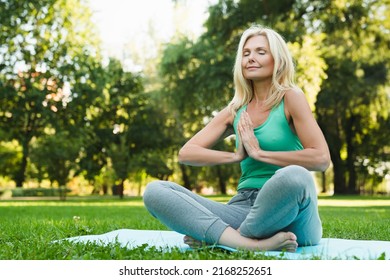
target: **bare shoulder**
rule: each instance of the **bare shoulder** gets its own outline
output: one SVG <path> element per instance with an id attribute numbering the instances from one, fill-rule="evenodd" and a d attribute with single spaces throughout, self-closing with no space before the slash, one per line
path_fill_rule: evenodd
<path id="1" fill-rule="evenodd" d="M 219 135 L 218 137 L 222 139 L 234 134 L 233 121 L 234 123 L 234 117 L 230 110 L 228 106 L 227 106 L 222 109 L 222 110 L 215 114 L 213 119 L 211 121 L 205 128 L 207 130 L 206 134 L 209 135 L 215 134 L 215 133 Z"/>
<path id="2" fill-rule="evenodd" d="M 307 101 L 303 91 L 298 88 L 293 88 L 295 89 L 290 89 L 286 91 L 284 96 L 285 102 L 290 103 L 288 104 L 297 102 L 299 103 L 302 102 L 307 103 Z"/>
<path id="3" fill-rule="evenodd" d="M 304 94 L 303 91 L 298 88 L 294 89 L 291 89 L 285 92 L 284 98 L 285 104 L 286 115 L 294 118 L 304 115 L 311 114 L 312 113 L 310 107 Z"/>
<path id="4" fill-rule="evenodd" d="M 234 118 L 230 111 L 228 107 L 226 107 L 224 108 L 216 114 L 214 118 L 216 121 L 224 123 L 227 126 L 231 126 L 233 123 Z"/>

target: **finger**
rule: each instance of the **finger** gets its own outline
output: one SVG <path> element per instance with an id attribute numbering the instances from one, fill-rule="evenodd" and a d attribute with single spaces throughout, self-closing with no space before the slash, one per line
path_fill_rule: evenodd
<path id="1" fill-rule="evenodd" d="M 242 119 L 240 119 L 240 122 L 238 124 L 238 130 L 241 137 L 245 131 L 245 127 L 244 123 Z"/>
<path id="2" fill-rule="evenodd" d="M 241 120 L 243 124 L 246 124 L 248 121 L 248 116 L 247 112 L 244 111 L 241 116 L 240 120 Z"/>
<path id="3" fill-rule="evenodd" d="M 249 114 L 245 111 L 243 113 L 243 119 L 242 117 L 243 122 L 247 128 L 251 128 L 252 130 L 253 126 L 250 116 L 249 118 Z"/>
<path id="4" fill-rule="evenodd" d="M 247 119 L 248 118 L 243 117 L 240 121 L 239 125 L 240 125 L 242 131 L 246 131 L 250 130 L 251 127 Z"/>

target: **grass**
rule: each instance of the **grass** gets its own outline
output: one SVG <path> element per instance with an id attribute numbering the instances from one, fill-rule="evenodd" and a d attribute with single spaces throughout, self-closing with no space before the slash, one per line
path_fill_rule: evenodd
<path id="1" fill-rule="evenodd" d="M 228 260 L 246 259 L 250 260 L 275 258 L 246 251 L 228 252 L 221 249 L 205 249 L 183 252 L 175 249 L 168 253 L 155 248 L 146 249 L 144 245 L 134 249 L 123 248 L 118 244 L 100 246 L 93 244 L 72 243 L 68 242 L 52 243 L 52 241 L 74 236 L 92 234 L 102 234 L 113 230 L 126 228 L 131 229 L 143 229 L 166 230 L 167 228 L 149 214 L 144 207 L 140 197 L 120 200 L 116 198 L 70 198 L 66 201 L 44 201 L 16 200 L 0 201 L 0 259 L 5 260 L 121 260 Z M 369 240 L 390 240 L 390 197 L 384 198 L 346 197 L 319 197 L 319 208 L 324 228 L 324 237 Z M 221 196 L 210 197 L 219 201 L 227 201 L 229 197 Z"/>

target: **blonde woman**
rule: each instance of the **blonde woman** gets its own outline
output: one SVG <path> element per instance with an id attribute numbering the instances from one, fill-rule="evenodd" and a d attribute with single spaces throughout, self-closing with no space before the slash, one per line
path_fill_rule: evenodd
<path id="1" fill-rule="evenodd" d="M 322 133 L 313 116 L 307 101 L 302 91 L 294 85 L 294 65 L 286 44 L 282 37 L 274 30 L 260 26 L 253 26 L 242 34 L 237 51 L 234 72 L 235 94 L 232 101 L 182 147 L 179 153 L 179 161 L 183 164 L 195 166 L 240 163 L 242 173 L 237 188 L 237 193 L 227 204 L 213 201 L 196 194 L 173 182 L 157 181 L 148 184 L 144 194 L 144 203 L 150 213 L 170 228 L 185 235 L 184 242 L 193 248 L 203 243 L 223 245 L 239 249 L 264 251 L 275 250 L 296 251 L 297 246 L 316 245 L 322 237 L 322 226 L 318 212 L 316 188 L 310 171 L 323 171 L 328 168 L 330 161 L 328 146 Z M 236 152 L 214 150 L 213 145 L 229 131 L 234 131 L 236 135 Z"/>

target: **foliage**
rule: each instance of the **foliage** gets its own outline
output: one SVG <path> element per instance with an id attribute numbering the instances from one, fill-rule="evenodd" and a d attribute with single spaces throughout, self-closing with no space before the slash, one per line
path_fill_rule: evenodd
<path id="1" fill-rule="evenodd" d="M 256 23 L 272 27 L 284 36 L 295 59 L 297 73 L 296 82 L 304 91 L 329 145 L 333 165 L 332 184 L 336 193 L 375 193 L 389 174 L 389 120 L 389 39 L 390 21 L 388 1 L 358 0 L 323 1 L 289 0 L 274 1 L 262 0 L 220 0 L 209 8 L 209 16 L 204 24 L 205 32 L 197 39 L 179 35 L 166 45 L 157 59 L 149 61 L 141 73 L 127 72 L 118 60 L 110 59 L 108 65 L 103 65 L 99 47 L 100 42 L 91 19 L 91 13 L 84 0 L 46 0 L 26 1 L 0 0 L 0 124 L 0 175 L 15 181 L 18 187 L 31 178 L 40 182 L 46 180 L 59 185 L 66 185 L 71 177 L 81 176 L 87 179 L 97 193 L 102 189 L 105 194 L 111 185 L 123 186 L 125 180 L 144 180 L 146 176 L 165 180 L 173 178 L 192 190 L 211 186 L 222 193 L 235 186 L 239 175 L 239 165 L 231 165 L 196 168 L 177 164 L 177 153 L 180 147 L 230 101 L 234 93 L 232 70 L 240 33 L 250 25 Z M 229 138 L 217 144 L 216 149 L 234 150 L 234 138 Z"/>
<path id="2" fill-rule="evenodd" d="M 21 161 L 21 155 L 22 153 L 20 147 L 16 141 L 8 142 L 0 142 L 0 159 L 1 157 L 0 165 L 1 175 L 6 176 L 12 177 L 15 172 L 17 169 Z"/>
<path id="3" fill-rule="evenodd" d="M 17 140 L 17 148 L 21 147 L 21 160 L 16 152 L 1 148 L 2 154 L 7 157 L 7 169 L 1 174 L 10 176 L 21 187 L 27 176 L 38 179 L 38 183 L 45 179 L 65 186 L 72 176 L 83 175 L 93 184 L 103 170 L 114 170 L 116 179 L 121 184 L 128 178 L 130 173 L 144 169 L 154 175 L 167 176 L 173 172 L 167 167 L 163 169 L 157 167 L 164 166 L 164 161 L 152 157 L 159 149 L 163 149 L 170 143 L 169 138 L 164 137 L 165 121 L 164 111 L 160 111 L 157 102 L 144 92 L 143 79 L 140 74 L 125 72 L 120 62 L 112 59 L 107 66 L 103 67 L 99 51 L 99 41 L 90 17 L 91 12 L 83 1 L 69 1 L 55 0 L 51 1 L 37 1 L 33 3 L 10 1 L 2 4 L 0 12 L 8 15 L 1 18 L 3 31 L 0 52 L 0 74 L 1 88 L 0 129 L 4 133 L 3 140 Z M 20 26 L 13 28 L 17 22 L 29 22 Z"/>
<path id="4" fill-rule="evenodd" d="M 78 157 L 81 144 L 79 138 L 69 134 L 67 131 L 60 131 L 53 135 L 49 135 L 40 138 L 34 142 L 33 149 L 31 153 L 31 159 L 34 161 L 39 173 L 36 178 L 40 178 L 42 173 L 47 173 L 50 182 L 57 182 L 58 186 L 66 186 L 71 174 L 71 170 L 75 170 L 75 162 Z"/>
<path id="5" fill-rule="evenodd" d="M 105 137 L 102 139 L 107 155 L 110 159 L 118 181 L 120 186 L 123 187 L 123 182 L 128 178 L 130 174 L 144 170 L 156 176 L 155 170 L 160 166 L 159 172 L 164 176 L 171 173 L 170 169 L 164 166 L 164 161 L 148 156 L 152 151 L 166 148 L 170 143 L 169 138 L 164 136 L 165 120 L 164 113 L 158 109 L 152 98 L 148 94 L 143 92 L 142 76 L 124 71 L 122 67 L 118 61 L 111 60 L 106 71 L 108 78 L 106 97 L 102 113 L 98 119 L 104 123 Z M 152 160 L 156 161 L 158 166 L 153 167 Z"/>
<path id="6" fill-rule="evenodd" d="M 88 84 L 88 88 L 93 85 L 89 79 L 89 69 L 93 68 L 98 55 L 97 41 L 90 18 L 91 13 L 85 4 L 79 1 L 50 0 L 52 1 L 2 1 L 0 8 L 1 28 L 0 43 L 0 83 L 2 87 L 0 98 L 0 128 L 7 132 L 7 139 L 16 139 L 22 147 L 22 158 L 19 169 L 12 176 L 18 186 L 22 186 L 25 179 L 25 174 L 30 154 L 31 141 L 46 134 L 45 129 L 56 127 L 52 124 L 64 119 L 60 117 L 61 113 L 67 111 L 68 103 L 77 103 L 78 99 L 85 98 L 88 94 L 77 92 L 74 87 L 75 84 Z"/>
<path id="7" fill-rule="evenodd" d="M 377 181 L 375 185 L 389 174 L 389 167 L 385 165 L 389 160 L 388 152 L 390 140 L 389 122 L 388 113 L 390 109 L 388 92 L 390 59 L 388 48 L 390 42 L 387 34 L 389 30 L 389 19 L 385 14 L 390 4 L 383 1 L 364 1 L 357 0 L 351 1 L 329 2 L 324 9 L 328 12 L 317 15 L 317 19 L 322 21 L 321 31 L 325 33 L 323 56 L 328 66 L 327 73 L 327 78 L 318 97 L 317 108 L 318 121 L 324 132 L 328 142 L 334 167 L 335 193 L 358 193 L 369 185 L 368 177 L 376 177 Z"/>

